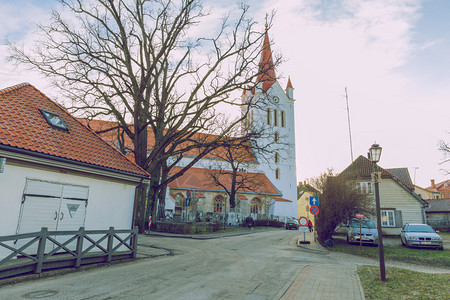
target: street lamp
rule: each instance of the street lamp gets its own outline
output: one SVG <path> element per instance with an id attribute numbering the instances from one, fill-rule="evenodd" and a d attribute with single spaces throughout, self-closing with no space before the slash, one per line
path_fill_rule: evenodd
<path id="1" fill-rule="evenodd" d="M 370 149 L 370 158 L 373 163 L 373 172 L 372 174 L 375 186 L 375 197 L 376 207 L 377 221 L 378 239 L 379 257 L 380 271 L 381 281 L 386 281 L 385 271 L 384 254 L 383 243 L 382 238 L 381 215 L 380 207 L 379 186 L 378 184 L 381 177 L 381 174 L 378 173 L 378 169 L 377 162 L 380 160 L 382 148 L 377 144 L 373 144 Z"/>

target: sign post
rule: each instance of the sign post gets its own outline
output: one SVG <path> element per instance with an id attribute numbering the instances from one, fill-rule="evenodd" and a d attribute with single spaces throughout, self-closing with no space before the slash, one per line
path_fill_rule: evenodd
<path id="1" fill-rule="evenodd" d="M 298 221 L 299 221 L 299 226 L 300 224 L 299 231 L 304 233 L 304 240 L 299 242 L 301 243 L 299 244 L 310 244 L 310 241 L 306 241 L 306 236 L 305 232 L 308 231 L 308 221 L 306 217 L 300 217 Z"/>
<path id="2" fill-rule="evenodd" d="M 362 232 L 362 218 L 363 218 L 366 216 L 362 214 L 356 214 L 355 217 L 359 219 L 360 227 L 360 235 L 359 233 L 360 239 L 360 254 L 361 256 L 362 248 L 362 236 L 361 238 Z"/>

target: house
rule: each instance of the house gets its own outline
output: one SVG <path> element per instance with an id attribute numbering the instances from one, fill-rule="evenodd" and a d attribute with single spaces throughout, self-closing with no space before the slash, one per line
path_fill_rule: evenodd
<path id="1" fill-rule="evenodd" d="M 426 200 L 435 199 L 439 199 L 440 197 L 440 193 L 436 190 L 429 190 L 431 189 L 421 187 L 417 185 L 414 185 L 414 189 L 415 193 L 419 195 L 422 199 Z"/>
<path id="2" fill-rule="evenodd" d="M 178 219 L 186 221 L 190 221 L 194 218 L 199 220 L 224 218 L 227 213 L 230 220 L 241 220 L 249 215 L 255 218 L 270 218 L 285 220 L 289 217 L 297 218 L 297 204 L 295 152 L 295 124 L 293 88 L 290 78 L 284 90 L 276 79 L 268 35 L 266 30 L 260 64 L 260 68 L 268 68 L 257 79 L 256 87 L 252 89 L 244 89 L 241 99 L 243 104 L 253 100 L 266 104 L 253 109 L 248 113 L 250 122 L 257 128 L 264 126 L 271 134 L 259 141 L 259 145 L 267 145 L 276 141 L 286 149 L 285 153 L 280 153 L 276 150 L 270 152 L 274 155 L 268 160 L 263 158 L 261 153 L 250 147 L 237 151 L 248 151 L 247 155 L 241 155 L 242 159 L 238 175 L 242 178 L 255 178 L 260 182 L 255 189 L 245 188 L 238 190 L 236 206 L 233 212 L 229 213 L 230 202 L 224 189 L 230 190 L 225 174 L 220 175 L 222 182 L 226 182 L 225 187 L 211 184 L 208 174 L 218 170 L 230 170 L 230 164 L 218 155 L 223 149 L 219 148 L 205 156 L 196 163 L 193 168 L 169 184 L 165 197 L 165 209 L 164 213 L 167 219 Z M 117 128 L 115 123 L 97 120 L 82 120 L 110 144 L 119 148 Z M 188 153 L 184 153 L 176 167 L 183 167 L 189 164 L 197 155 L 198 150 L 193 149 Z M 133 148 L 131 140 L 123 135 L 123 140 L 126 147 L 120 150 L 127 152 Z M 148 149 L 152 149 L 154 141 L 153 132 L 148 130 Z M 197 133 L 205 138 L 209 138 L 207 134 Z M 196 216 L 191 215 L 195 211 Z"/>
<path id="3" fill-rule="evenodd" d="M 427 201 L 429 207 L 426 211 L 427 219 L 427 223 L 434 228 L 437 229 L 443 230 L 448 232 L 450 229 L 450 221 L 449 217 L 450 209 L 450 199 L 449 198 L 445 199 L 431 199 Z"/>
<path id="4" fill-rule="evenodd" d="M 414 188 L 407 168 L 384 169 L 378 166 L 381 177 L 381 182 L 379 183 L 380 203 L 382 221 L 383 233 L 388 234 L 400 234 L 402 226 L 406 223 L 426 223 L 426 219 L 425 210 L 428 206 L 424 200 L 414 192 Z M 374 198 L 374 186 L 371 175 L 372 174 L 374 165 L 369 159 L 363 156 L 359 156 L 352 164 L 339 174 L 339 176 L 345 176 L 355 181 L 357 187 L 360 192 L 365 193 Z"/>
<path id="5" fill-rule="evenodd" d="M 306 217 L 307 219 L 312 221 L 314 227 L 314 215 L 311 214 L 310 209 L 310 197 L 318 195 L 318 191 L 315 188 L 308 184 L 306 182 L 299 182 L 298 186 L 297 187 L 297 198 L 298 216 L 301 217 Z"/>
<path id="6" fill-rule="evenodd" d="M 427 189 L 433 192 L 438 193 L 439 193 L 439 198 L 443 199 L 446 198 L 450 198 L 450 179 L 448 180 L 446 180 L 437 184 L 435 184 L 435 180 L 433 178 L 431 181 L 431 187 L 430 185 Z"/>
<path id="7" fill-rule="evenodd" d="M 148 174 L 107 143 L 32 85 L 24 83 L 0 91 L 0 192 L 0 202 L 2 206 L 0 213 L 0 236 L 40 231 L 41 227 L 47 227 L 49 231 L 59 231 L 76 230 L 83 226 L 87 229 L 107 229 L 112 226 L 118 229 L 130 229 L 132 225 L 135 193 L 148 179 Z"/>

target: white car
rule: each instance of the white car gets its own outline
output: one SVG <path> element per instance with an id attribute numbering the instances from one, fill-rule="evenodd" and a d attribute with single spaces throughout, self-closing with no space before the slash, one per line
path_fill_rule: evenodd
<path id="1" fill-rule="evenodd" d="M 410 247 L 430 247 L 438 248 L 443 251 L 443 239 L 434 231 L 432 227 L 426 224 L 405 224 L 402 229 L 401 234 L 401 242 L 403 246 Z"/>

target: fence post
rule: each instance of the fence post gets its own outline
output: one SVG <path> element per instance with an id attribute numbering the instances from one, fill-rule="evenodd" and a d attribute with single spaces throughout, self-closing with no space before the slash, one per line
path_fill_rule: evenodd
<path id="1" fill-rule="evenodd" d="M 138 226 L 135 226 L 131 234 L 133 234 L 133 237 L 131 241 L 131 246 L 133 250 L 132 251 L 132 258 L 136 258 L 137 253 L 138 237 Z"/>
<path id="2" fill-rule="evenodd" d="M 85 234 L 85 229 L 84 227 L 80 227 L 79 229 L 77 241 L 76 250 L 76 255 L 75 267 L 78 268 L 81 266 L 82 257 L 83 245 L 84 238 Z"/>
<path id="3" fill-rule="evenodd" d="M 42 269 L 43 262 L 45 250 L 46 242 L 48 235 L 48 228 L 46 227 L 42 227 L 39 236 L 39 240 L 37 252 L 37 262 L 36 267 L 34 273 L 37 274 L 41 273 Z"/>
<path id="4" fill-rule="evenodd" d="M 114 227 L 110 227 L 107 234 L 108 234 L 107 251 L 107 262 L 110 263 L 112 259 L 112 251 L 113 245 L 114 231 Z"/>

